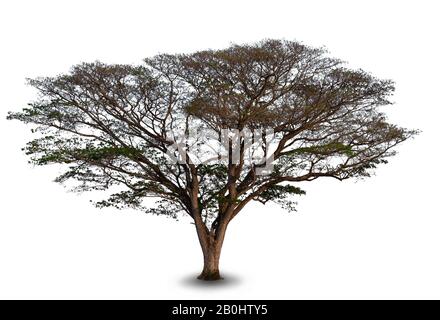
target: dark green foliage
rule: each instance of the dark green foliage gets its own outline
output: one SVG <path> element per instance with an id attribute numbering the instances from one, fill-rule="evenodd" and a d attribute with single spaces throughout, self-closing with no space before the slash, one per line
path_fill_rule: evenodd
<path id="1" fill-rule="evenodd" d="M 259 199 L 263 199 L 261 200 L 266 201 L 281 199 L 288 197 L 290 195 L 304 195 L 305 191 L 297 187 L 289 185 L 274 185 L 263 192 L 259 195 Z"/>
<path id="2" fill-rule="evenodd" d="M 293 196 L 301 195 L 305 195 L 306 193 L 305 191 L 297 187 L 290 185 L 275 185 L 270 187 L 260 194 L 255 200 L 259 201 L 264 204 L 269 201 L 272 201 L 278 204 L 284 209 L 290 211 L 295 211 L 296 202 L 292 201 Z"/>

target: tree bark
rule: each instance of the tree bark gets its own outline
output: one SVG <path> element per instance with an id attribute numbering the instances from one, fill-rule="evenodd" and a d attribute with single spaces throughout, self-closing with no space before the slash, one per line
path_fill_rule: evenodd
<path id="1" fill-rule="evenodd" d="M 210 281 L 221 280 L 222 278 L 220 274 L 219 268 L 219 264 L 221 249 L 221 244 L 215 240 L 211 240 L 209 244 L 203 249 L 204 261 L 204 265 L 202 273 L 198 277 L 198 279 L 203 280 Z"/>
<path id="2" fill-rule="evenodd" d="M 211 281 L 218 280 L 222 280 L 219 269 L 219 262 L 223 243 L 228 223 L 227 221 L 223 221 L 218 228 L 215 233 L 201 232 L 198 229 L 199 238 L 203 253 L 204 261 L 204 265 L 202 273 L 198 277 L 198 279 L 203 280 Z"/>
<path id="3" fill-rule="evenodd" d="M 203 253 L 204 261 L 204 265 L 202 273 L 198 277 L 199 280 L 213 281 L 222 279 L 219 269 L 219 262 L 225 235 L 233 210 L 229 209 L 219 223 L 217 228 L 215 230 L 209 231 L 201 219 L 199 215 L 195 215 L 195 224 L 199 240 Z"/>

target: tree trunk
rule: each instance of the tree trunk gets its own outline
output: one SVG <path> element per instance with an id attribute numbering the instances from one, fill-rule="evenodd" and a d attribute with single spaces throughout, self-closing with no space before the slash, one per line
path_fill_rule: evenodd
<path id="1" fill-rule="evenodd" d="M 226 230 L 230 220 L 231 215 L 233 211 L 231 209 L 218 224 L 218 227 L 213 231 L 209 231 L 201 220 L 200 215 L 195 215 L 195 224 L 199 241 L 203 252 L 204 262 L 203 272 L 198 276 L 198 279 L 207 281 L 222 280 L 219 269 L 219 261 Z"/>
<path id="2" fill-rule="evenodd" d="M 198 279 L 203 280 L 211 281 L 223 279 L 220 275 L 219 268 L 219 262 L 221 250 L 221 243 L 215 240 L 211 240 L 209 244 L 204 248 L 202 246 L 204 258 L 204 265 L 202 273 L 198 277 Z"/>

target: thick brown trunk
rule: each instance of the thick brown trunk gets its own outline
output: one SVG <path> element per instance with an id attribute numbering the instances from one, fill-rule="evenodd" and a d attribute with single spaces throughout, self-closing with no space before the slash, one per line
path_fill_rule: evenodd
<path id="1" fill-rule="evenodd" d="M 228 215 L 219 223 L 218 227 L 215 232 L 209 232 L 204 223 L 202 223 L 200 218 L 196 216 L 195 221 L 196 228 L 199 240 L 202 248 L 204 260 L 204 265 L 202 273 L 198 277 L 198 279 L 211 281 L 216 280 L 221 280 L 222 278 L 220 274 L 219 267 L 219 262 L 223 243 L 226 231 L 229 221 L 231 210 Z"/>
<path id="2" fill-rule="evenodd" d="M 198 279 L 203 280 L 211 281 L 218 280 L 222 279 L 219 269 L 219 262 L 221 250 L 221 244 L 215 241 L 211 242 L 206 248 L 203 248 L 204 260 L 204 265 L 202 273 L 198 277 Z"/>

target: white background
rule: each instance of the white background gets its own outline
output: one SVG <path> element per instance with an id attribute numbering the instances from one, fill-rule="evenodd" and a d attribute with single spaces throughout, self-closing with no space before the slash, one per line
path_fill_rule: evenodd
<path id="1" fill-rule="evenodd" d="M 438 206 L 439 76 L 439 1 L 237 1 L 1 1 L 0 8 L 0 151 L 0 298 L 128 298 L 139 299 L 184 298 L 231 299 L 261 298 L 300 299 L 313 298 L 440 298 L 440 218 Z M 29 128 L 20 123 L 5 120 L 7 110 L 19 110 L 35 97 L 35 91 L 25 85 L 25 77 L 54 75 L 67 71 L 71 65 L 84 61 L 100 60 L 110 63 L 140 63 L 142 59 L 160 52 L 179 53 L 208 48 L 223 48 L 230 44 L 256 41 L 265 38 L 281 38 L 329 48 L 332 55 L 350 62 L 350 66 L 364 69 L 381 78 L 390 78 L 396 81 L 395 105 L 388 108 L 390 121 L 405 127 L 421 129 L 422 134 L 400 146 L 398 155 L 378 170 L 376 176 L 361 182 L 322 180 L 301 186 L 309 193 L 299 199 L 298 212 L 292 215 L 275 206 L 251 205 L 230 225 L 220 265 L 227 280 L 219 284 L 207 286 L 191 280 L 201 269 L 202 260 L 193 225 L 187 219 L 179 222 L 132 211 L 100 210 L 89 205 L 89 194 L 77 195 L 52 182 L 58 171 L 53 168 L 33 168 L 20 149 L 31 136 Z"/>

